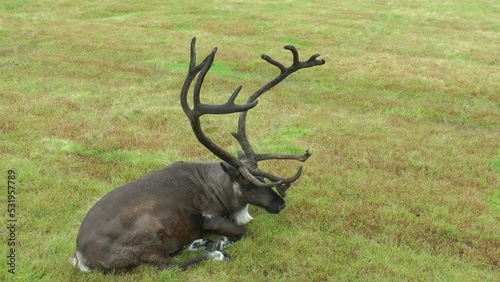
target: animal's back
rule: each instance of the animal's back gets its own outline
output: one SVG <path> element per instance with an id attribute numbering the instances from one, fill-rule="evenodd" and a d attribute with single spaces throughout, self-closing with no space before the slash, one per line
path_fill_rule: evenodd
<path id="1" fill-rule="evenodd" d="M 80 231 L 98 229 L 102 229 L 110 225 L 118 218 L 123 224 L 127 224 L 127 219 L 130 219 L 139 213 L 154 209 L 158 206 L 165 208 L 165 205 L 177 205 L 184 199 L 192 199 L 194 193 L 201 189 L 200 184 L 195 180 L 198 168 L 196 163 L 177 162 L 163 168 L 117 188 L 111 191 L 100 199 L 89 211 L 81 224 Z"/>

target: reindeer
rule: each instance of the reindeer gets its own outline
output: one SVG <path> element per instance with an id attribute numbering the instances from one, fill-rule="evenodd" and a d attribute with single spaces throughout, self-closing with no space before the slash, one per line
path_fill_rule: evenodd
<path id="1" fill-rule="evenodd" d="M 306 161 L 311 155 L 307 149 L 302 155 L 278 154 L 257 154 L 250 145 L 246 132 L 246 121 L 247 111 L 255 107 L 260 96 L 297 70 L 324 64 L 324 60 L 317 60 L 318 54 L 312 56 L 306 61 L 300 61 L 296 47 L 285 46 L 293 55 L 293 64 L 288 67 L 266 55 L 261 55 L 264 60 L 280 69 L 280 74 L 251 95 L 245 104 L 234 104 L 242 86 L 237 87 L 225 104 L 211 105 L 200 103 L 200 91 L 203 81 L 213 62 L 217 49 L 215 48 L 200 64 L 196 65 L 195 37 L 191 40 L 189 69 L 180 94 L 181 105 L 199 142 L 223 162 L 176 162 L 141 178 L 113 190 L 98 201 L 89 211 L 81 223 L 76 241 L 76 251 L 70 262 L 84 272 L 96 269 L 105 272 L 127 271 L 143 263 L 165 268 L 177 267 L 183 270 L 205 259 L 226 260 L 227 256 L 221 252 L 225 247 L 244 236 L 246 232 L 244 225 L 253 219 L 248 212 L 248 204 L 261 207 L 271 214 L 277 214 L 285 208 L 286 190 L 301 176 L 302 166 L 293 177 L 283 178 L 258 169 L 258 162 L 269 159 Z M 218 146 L 201 131 L 200 116 L 207 114 L 215 115 L 239 113 L 237 133 L 232 133 L 242 148 L 237 158 Z M 192 251 L 205 251 L 200 255 L 187 261 L 176 263 L 171 262 L 171 257 L 186 246 Z M 193 108 L 189 106 L 187 98 L 191 83 L 197 77 L 193 92 Z M 208 240 L 201 238 L 206 234 L 222 235 L 219 240 Z"/>

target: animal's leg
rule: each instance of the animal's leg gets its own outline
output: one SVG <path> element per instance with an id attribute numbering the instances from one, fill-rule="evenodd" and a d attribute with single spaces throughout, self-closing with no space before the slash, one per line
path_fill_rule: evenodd
<path id="1" fill-rule="evenodd" d="M 220 216 L 212 216 L 209 218 L 204 218 L 203 225 L 203 230 L 209 232 L 225 236 L 228 238 L 222 237 L 215 243 L 220 245 L 224 249 L 230 242 L 234 242 L 242 237 L 246 234 L 245 228 L 235 223 L 231 220 L 227 218 Z"/>
<path id="2" fill-rule="evenodd" d="M 203 225 L 203 230 L 206 231 L 217 234 L 229 237 L 242 238 L 246 233 L 245 228 L 224 217 L 220 216 L 212 216 L 209 218 L 204 218 Z"/>
<path id="3" fill-rule="evenodd" d="M 197 239 L 195 240 L 189 245 L 188 250 L 191 251 L 203 251 L 207 250 L 212 251 L 220 251 L 224 249 L 229 246 L 232 242 L 229 238 L 225 236 L 221 236 L 218 240 L 215 241 L 207 239 Z"/>
<path id="4" fill-rule="evenodd" d="M 211 259 L 221 261 L 226 260 L 229 258 L 222 253 L 223 252 L 217 251 L 211 251 L 213 252 L 208 252 L 196 257 L 186 261 L 178 263 L 169 263 L 165 265 L 164 264 L 164 268 L 172 268 L 177 267 L 181 269 L 181 270 L 185 270 L 190 267 L 199 263 L 204 260 Z"/>
<path id="5" fill-rule="evenodd" d="M 211 251 L 220 251 L 224 249 L 230 245 L 233 241 L 229 239 L 229 238 L 225 236 L 221 236 L 219 239 L 213 242 L 208 246 L 208 250 Z"/>

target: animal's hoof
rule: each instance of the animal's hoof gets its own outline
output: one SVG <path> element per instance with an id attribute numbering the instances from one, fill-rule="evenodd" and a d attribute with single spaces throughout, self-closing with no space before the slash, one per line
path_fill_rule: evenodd
<path id="1" fill-rule="evenodd" d="M 207 250 L 209 245 L 211 245 L 213 242 L 211 240 L 201 239 L 196 239 L 189 245 L 188 250 L 191 251 L 200 251 Z"/>
<path id="2" fill-rule="evenodd" d="M 221 238 L 214 242 L 211 242 L 208 248 L 208 251 L 220 251 L 224 249 L 230 245 L 232 243 L 230 239 L 224 236 L 221 237 Z"/>
<path id="3" fill-rule="evenodd" d="M 219 239 L 218 243 L 219 241 L 220 246 L 220 250 L 222 250 L 229 246 L 232 242 L 231 241 L 228 237 L 224 236 L 223 236 Z"/>
<path id="4" fill-rule="evenodd" d="M 208 258 L 219 261 L 224 261 L 229 260 L 229 257 L 223 254 L 222 252 L 218 251 L 207 252 Z"/>

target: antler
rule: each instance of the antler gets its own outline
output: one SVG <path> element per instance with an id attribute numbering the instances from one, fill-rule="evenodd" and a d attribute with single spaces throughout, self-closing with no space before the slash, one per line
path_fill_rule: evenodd
<path id="1" fill-rule="evenodd" d="M 238 125 L 238 131 L 232 134 L 237 140 L 242 148 L 247 159 L 246 163 L 251 169 L 251 174 L 261 176 L 272 181 L 271 183 L 264 183 L 256 179 L 256 182 L 251 179 L 252 183 L 258 186 L 265 186 L 269 185 L 276 186 L 278 191 L 282 197 L 286 197 L 286 190 L 290 187 L 291 183 L 297 180 L 300 176 L 302 171 L 302 167 L 300 167 L 295 175 L 289 178 L 284 179 L 261 171 L 257 168 L 257 162 L 264 160 L 275 159 L 282 159 L 295 160 L 305 162 L 311 155 L 307 148 L 304 154 L 300 155 L 278 154 L 256 154 L 249 142 L 246 133 L 246 120 L 247 112 L 245 111 L 240 113 Z M 298 70 L 324 64 L 324 59 L 318 60 L 319 54 L 312 55 L 307 61 L 300 62 L 299 55 L 297 50 L 294 46 L 288 45 L 283 48 L 291 51 L 293 56 L 292 66 L 286 67 L 281 63 L 264 54 L 260 57 L 269 63 L 279 68 L 280 74 L 275 78 L 263 86 L 249 97 L 246 103 L 253 103 L 264 93 L 278 84 L 291 74 Z"/>
<path id="2" fill-rule="evenodd" d="M 201 103 L 200 98 L 200 90 L 205 76 L 209 70 L 213 62 L 217 48 L 214 48 L 212 52 L 198 65 L 196 65 L 196 52 L 195 48 L 196 38 L 192 38 L 190 52 L 190 63 L 188 73 L 183 85 L 180 95 L 181 105 L 186 115 L 190 121 L 192 129 L 200 143 L 221 159 L 235 167 L 239 167 L 244 166 L 242 162 L 218 146 L 209 138 L 204 134 L 201 128 L 199 117 L 205 114 L 225 114 L 245 111 L 256 106 L 259 101 L 254 101 L 241 105 L 234 104 L 234 102 L 241 89 L 241 86 L 237 87 L 226 103 L 221 105 L 209 105 Z M 187 101 L 188 91 L 192 82 L 197 75 L 198 75 L 193 92 L 193 108 L 191 109 Z"/>
<path id="3" fill-rule="evenodd" d="M 279 83 L 292 73 L 298 70 L 324 64 L 325 60 L 317 60 L 318 54 L 313 55 L 306 61 L 300 62 L 298 52 L 294 46 L 288 45 L 283 47 L 293 53 L 293 62 L 291 66 L 287 67 L 277 61 L 266 55 L 262 55 L 262 59 L 275 66 L 280 69 L 280 74 L 250 96 L 246 103 L 242 105 L 237 105 L 234 102 L 242 87 L 238 86 L 225 104 L 219 105 L 209 105 L 201 103 L 200 98 L 200 90 L 205 76 L 212 64 L 217 50 L 216 48 L 198 65 L 196 65 L 195 38 L 191 40 L 190 62 L 188 74 L 182 88 L 180 97 L 183 110 L 191 122 L 191 126 L 197 138 L 204 146 L 221 159 L 239 170 L 242 175 L 253 184 L 260 187 L 276 187 L 282 197 L 286 197 L 286 190 L 290 187 L 291 183 L 297 180 L 303 171 L 301 166 L 293 177 L 286 178 L 282 178 L 258 169 L 257 162 L 264 160 L 275 159 L 281 159 L 296 160 L 305 162 L 311 155 L 307 149 L 303 155 L 277 154 L 256 154 L 249 142 L 246 133 L 246 115 L 248 110 L 256 106 L 258 102 L 257 99 L 264 93 Z M 237 140 L 243 150 L 245 156 L 237 158 L 226 152 L 211 141 L 203 132 L 200 124 L 199 117 L 204 114 L 225 114 L 239 112 L 238 131 L 232 134 Z M 187 101 L 187 94 L 192 82 L 198 74 L 198 77 L 193 92 L 193 109 L 190 108 Z M 270 180 L 270 182 L 261 181 L 257 178 Z"/>

